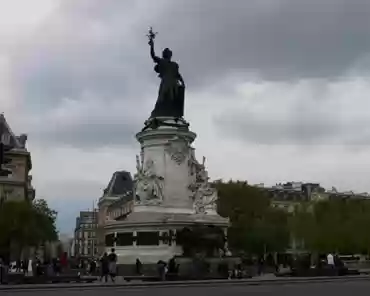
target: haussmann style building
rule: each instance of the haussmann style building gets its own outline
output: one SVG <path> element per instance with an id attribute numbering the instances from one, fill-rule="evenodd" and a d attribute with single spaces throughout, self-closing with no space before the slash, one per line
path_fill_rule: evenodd
<path id="1" fill-rule="evenodd" d="M 19 136 L 15 135 L 6 120 L 4 115 L 0 113 L 0 130 L 1 140 L 3 144 L 13 147 L 11 150 L 5 153 L 6 157 L 12 160 L 8 164 L 2 166 L 12 172 L 7 176 L 0 176 L 0 201 L 15 200 L 20 200 L 18 201 L 27 200 L 32 201 L 35 197 L 35 190 L 32 185 L 32 177 L 30 174 L 32 167 L 31 155 L 26 146 L 27 139 L 27 135 L 23 134 Z"/>
<path id="2" fill-rule="evenodd" d="M 94 210 L 90 211 L 81 211 L 79 215 L 76 219 L 76 224 L 74 234 L 74 256 L 81 258 L 93 258 L 98 255 L 97 236 L 97 215 L 98 215 L 97 211 Z"/>

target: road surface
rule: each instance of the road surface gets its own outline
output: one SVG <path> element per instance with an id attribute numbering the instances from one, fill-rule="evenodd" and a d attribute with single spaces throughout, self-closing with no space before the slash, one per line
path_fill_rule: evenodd
<path id="1" fill-rule="evenodd" d="M 254 286 L 242 284 L 238 284 L 232 285 L 228 284 L 224 285 L 221 284 L 212 286 L 208 285 L 200 286 L 182 286 L 176 287 L 172 286 L 164 287 L 115 287 L 111 285 L 103 287 L 87 288 L 80 288 L 52 290 L 30 290 L 26 291 L 22 290 L 5 291 L 1 291 L 1 296 L 80 296 L 84 295 L 95 296 L 107 295 L 112 296 L 183 296 L 243 296 L 247 295 L 270 296 L 328 296 L 332 295 L 339 296 L 366 296 L 370 295 L 370 280 L 363 280 L 365 281 L 313 283 L 295 284 L 258 285 Z"/>

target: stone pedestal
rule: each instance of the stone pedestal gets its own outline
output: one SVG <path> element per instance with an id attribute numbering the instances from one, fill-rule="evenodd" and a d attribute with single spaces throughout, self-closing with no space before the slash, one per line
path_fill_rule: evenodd
<path id="1" fill-rule="evenodd" d="M 183 120 L 176 120 L 172 118 L 159 118 L 146 123 L 146 127 L 135 136 L 141 145 L 141 151 L 137 158 L 137 170 L 134 180 L 135 185 L 134 196 L 134 204 L 131 212 L 126 218 L 108 221 L 104 227 L 106 235 L 112 234 L 116 237 L 114 245 L 116 249 L 119 264 L 133 264 L 138 257 L 142 263 L 152 264 L 160 260 L 168 261 L 172 256 L 182 254 L 181 246 L 176 246 L 176 232 L 186 227 L 191 227 L 195 225 L 202 225 L 217 226 L 227 230 L 230 221 L 218 215 L 216 206 L 217 196 L 216 190 L 210 186 L 204 158 L 202 164 L 195 159 L 195 150 L 191 145 L 197 135 L 189 130 L 188 123 Z M 132 237 L 132 243 L 121 241 L 120 237 Z M 152 242 L 147 242 L 143 239 L 145 235 L 152 238 Z M 107 252 L 112 246 L 106 246 Z"/>
<path id="2" fill-rule="evenodd" d="M 161 191 L 159 196 L 151 196 L 149 199 L 141 201 L 138 194 L 137 204 L 151 204 L 156 203 L 162 207 L 169 208 L 176 210 L 182 210 L 188 213 L 192 210 L 193 203 L 190 197 L 190 191 L 189 187 L 191 180 L 191 165 L 190 161 L 192 149 L 190 145 L 194 141 L 196 134 L 188 130 L 186 123 L 181 123 L 179 127 L 163 126 L 153 129 L 148 129 L 137 134 L 136 137 L 141 145 L 141 155 L 139 159 L 138 166 L 142 167 L 143 172 L 148 171 L 160 179 Z M 174 123 L 173 119 L 166 122 Z"/>

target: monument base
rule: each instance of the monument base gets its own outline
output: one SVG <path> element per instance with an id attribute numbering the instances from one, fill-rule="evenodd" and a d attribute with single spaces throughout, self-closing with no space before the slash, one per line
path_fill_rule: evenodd
<path id="1" fill-rule="evenodd" d="M 114 247 L 118 256 L 118 264 L 134 264 L 138 258 L 144 264 L 154 264 L 161 260 L 166 262 L 174 256 L 181 256 L 183 252 L 182 246 L 178 245 L 176 240 L 178 232 L 185 228 L 191 228 L 195 226 L 215 226 L 226 230 L 229 223 L 228 219 L 223 218 L 217 215 L 210 215 L 167 212 L 153 212 L 141 211 L 140 206 L 133 208 L 133 211 L 124 220 L 110 221 L 105 225 L 105 232 L 114 236 L 114 245 L 105 247 L 108 253 L 111 247 Z M 132 238 L 124 242 L 121 238 Z"/>
<path id="2" fill-rule="evenodd" d="M 184 119 L 164 117 L 160 118 L 152 118 L 147 121 L 143 130 L 135 136 L 141 145 L 141 152 L 137 159 L 137 172 L 134 179 L 133 205 L 128 214 L 120 216 L 115 215 L 105 223 L 104 230 L 106 237 L 106 249 L 108 253 L 113 246 L 118 256 L 118 264 L 134 264 L 137 258 L 144 264 L 155 264 L 160 260 L 167 261 L 174 256 L 181 256 L 183 252 L 182 247 L 177 244 L 177 233 L 185 228 L 191 228 L 195 226 L 213 226 L 220 227 L 226 234 L 226 230 L 229 225 L 229 220 L 217 215 L 217 192 L 209 182 L 208 173 L 205 167 L 205 157 L 200 164 L 195 157 L 195 150 L 191 145 L 197 135 L 189 130 L 189 125 Z M 127 209 L 121 212 L 127 213 Z"/>

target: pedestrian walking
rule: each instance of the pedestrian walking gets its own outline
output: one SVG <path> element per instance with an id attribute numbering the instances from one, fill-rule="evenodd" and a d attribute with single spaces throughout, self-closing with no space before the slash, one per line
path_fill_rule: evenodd
<path id="1" fill-rule="evenodd" d="M 164 260 L 160 260 L 157 262 L 157 266 L 159 277 L 161 281 L 165 281 L 166 280 L 167 266 L 166 262 L 162 261 Z"/>
<path id="2" fill-rule="evenodd" d="M 258 268 L 257 272 L 259 276 L 263 274 L 264 270 L 265 261 L 264 260 L 263 256 L 260 256 L 258 259 L 258 263 L 257 261 L 258 267 L 256 268 Z"/>
<path id="3" fill-rule="evenodd" d="M 139 275 L 143 275 L 142 268 L 142 264 L 139 258 L 137 258 L 136 261 L 136 274 Z"/>
<path id="4" fill-rule="evenodd" d="M 92 259 L 90 263 L 90 265 L 89 272 L 91 276 L 95 274 L 96 270 L 96 263 L 94 259 Z"/>
<path id="5" fill-rule="evenodd" d="M 42 264 L 40 259 L 38 258 L 36 258 L 35 262 L 36 276 L 41 276 L 43 273 L 42 268 Z"/>
<path id="6" fill-rule="evenodd" d="M 117 273 L 117 255 L 115 253 L 115 249 L 113 248 L 112 247 L 111 252 L 108 257 L 109 261 L 109 274 L 112 281 L 113 282 L 115 282 L 115 278 Z"/>
<path id="7" fill-rule="evenodd" d="M 104 278 L 106 283 L 107 281 L 108 283 L 109 266 L 109 262 L 107 253 L 104 253 L 104 254 L 100 260 L 101 272 L 101 277 L 100 279 L 102 282 Z"/>
<path id="8" fill-rule="evenodd" d="M 327 265 L 328 265 L 332 268 L 336 267 L 335 266 L 334 260 L 334 256 L 330 253 L 327 255 Z"/>
<path id="9" fill-rule="evenodd" d="M 17 260 L 16 261 L 16 272 L 19 272 L 17 273 L 21 272 L 21 260 L 19 259 Z"/>
<path id="10" fill-rule="evenodd" d="M 28 264 L 29 260 L 23 260 L 21 266 L 23 272 L 26 276 L 28 273 Z"/>

